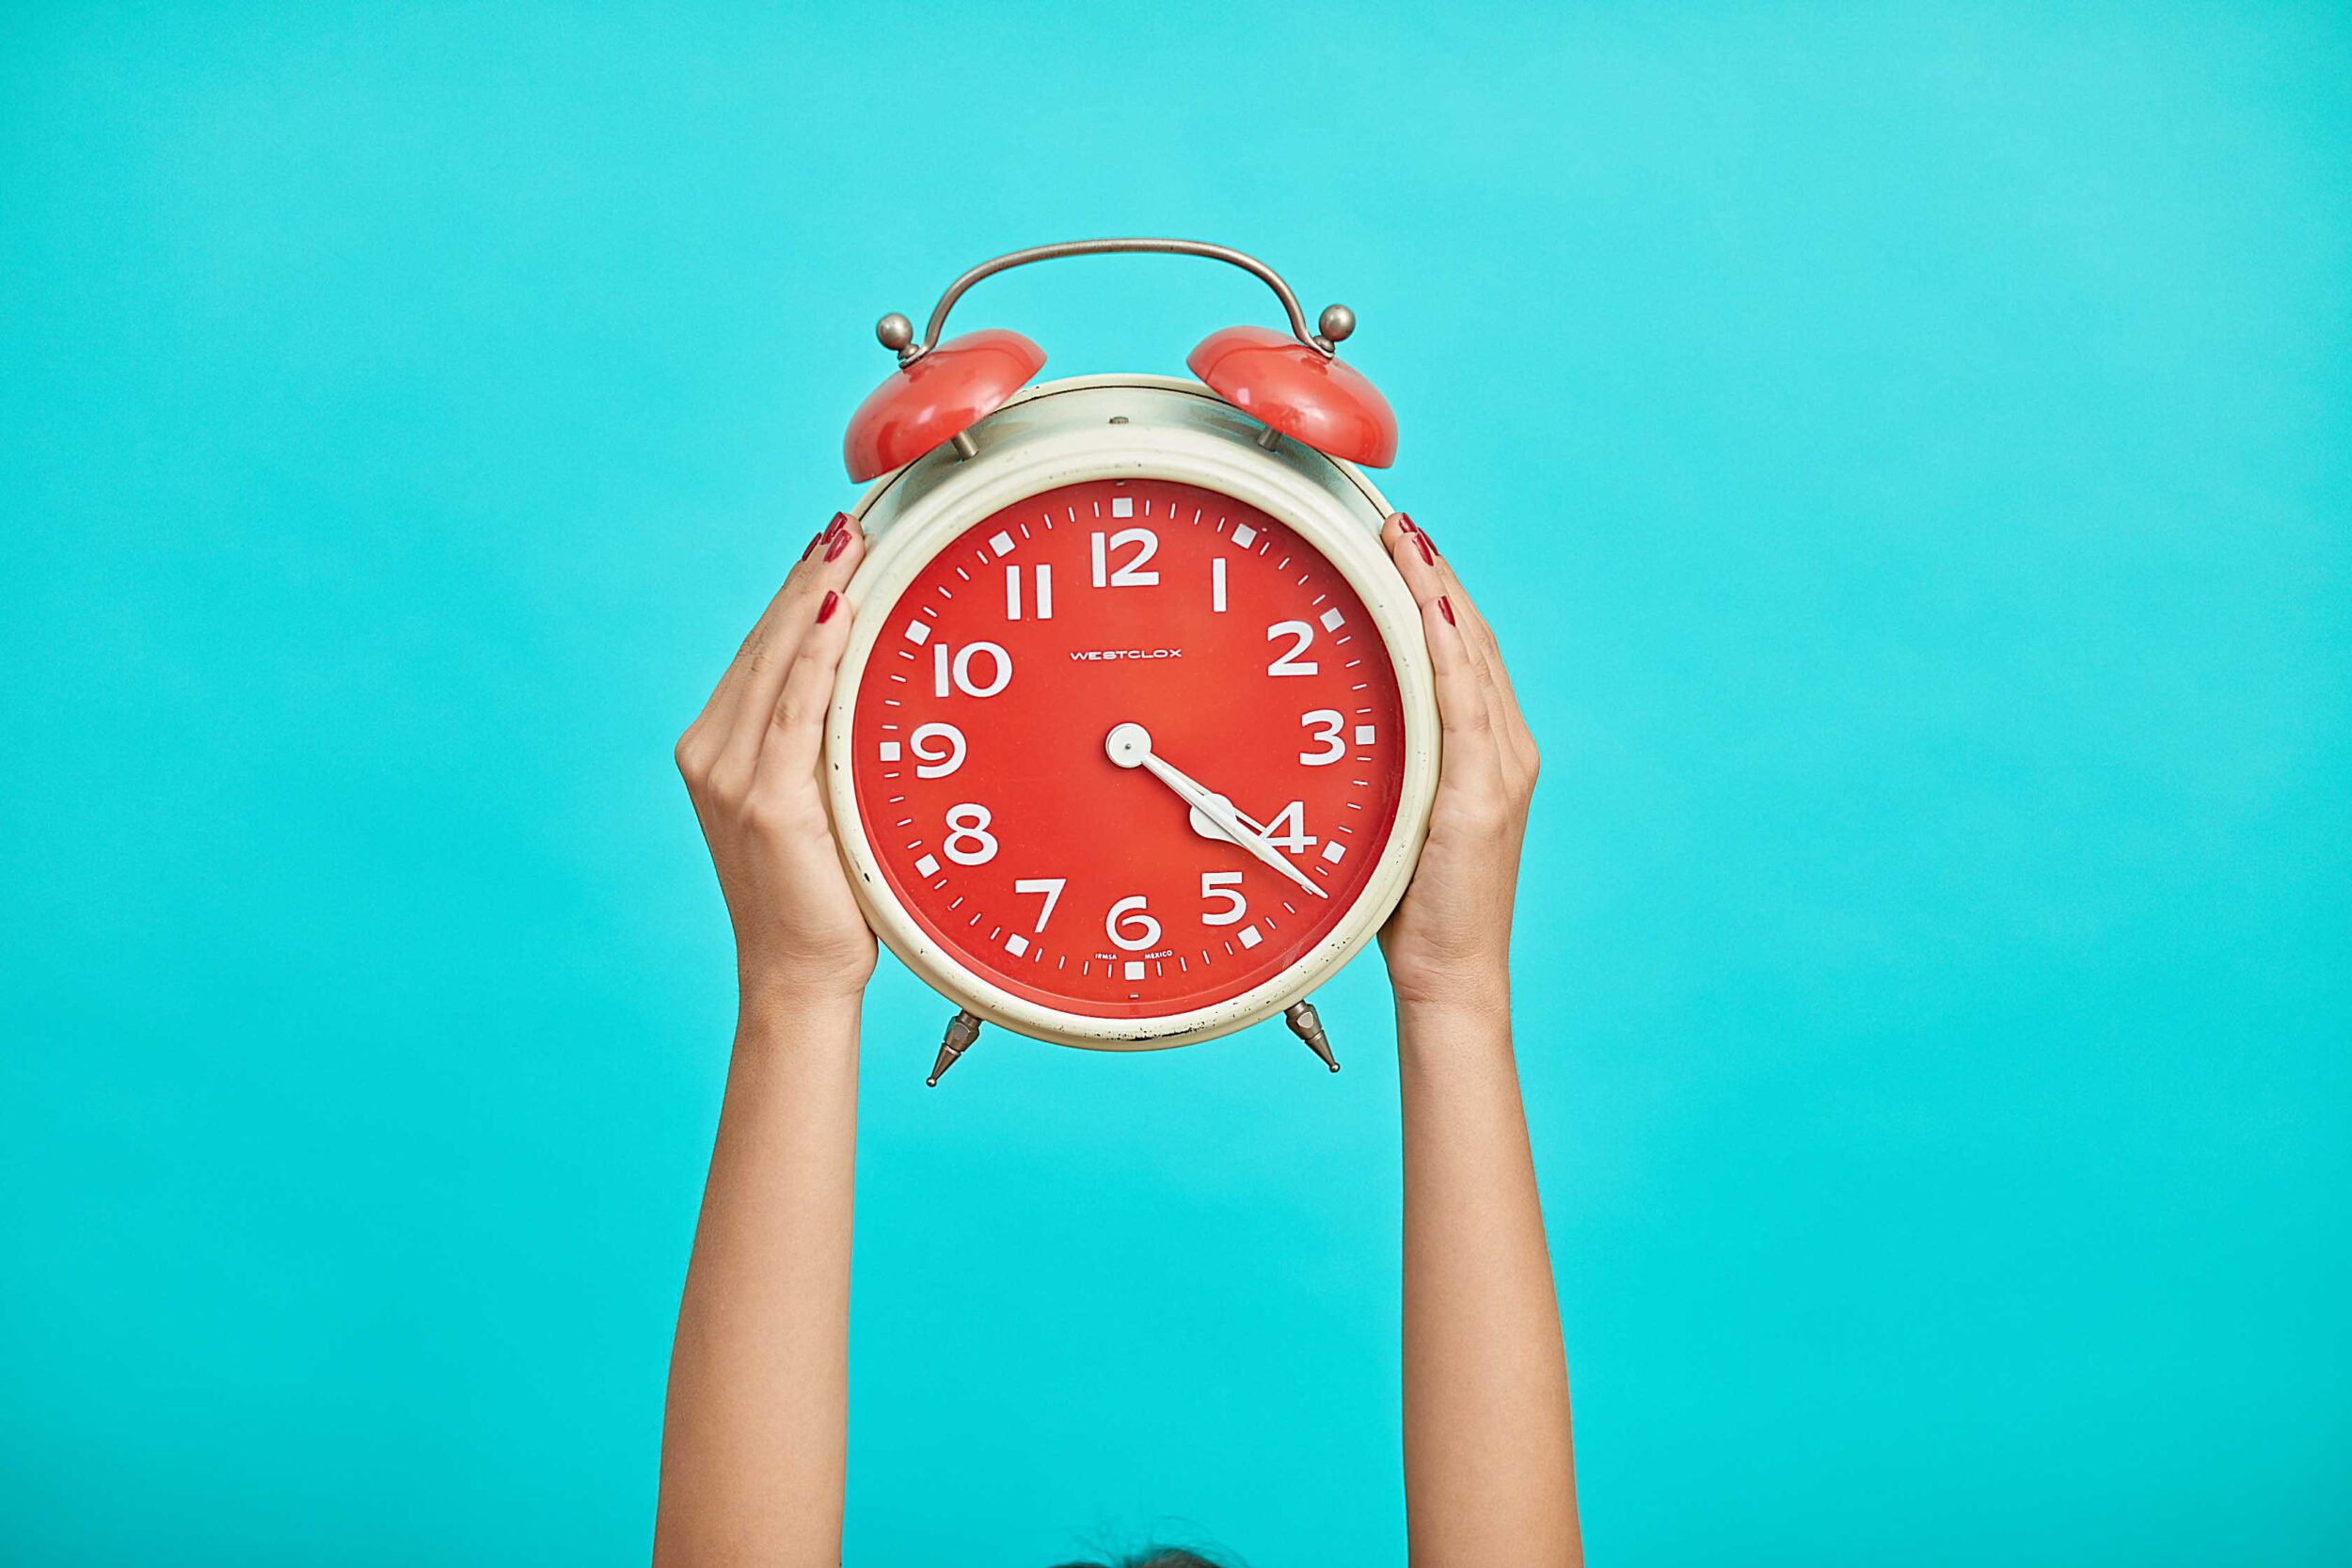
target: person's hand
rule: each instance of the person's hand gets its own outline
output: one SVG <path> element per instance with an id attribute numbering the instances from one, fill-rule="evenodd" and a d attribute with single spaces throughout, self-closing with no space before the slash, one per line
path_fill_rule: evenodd
<path id="1" fill-rule="evenodd" d="M 809 546 L 747 638 L 704 707 L 677 743 L 675 753 L 710 851 L 734 927 L 742 1000 L 746 1010 L 771 1003 L 789 1006 L 858 994 L 873 972 L 877 948 L 849 885 L 828 816 L 822 776 L 823 736 L 834 678 L 849 635 L 852 609 L 842 594 L 864 553 L 863 532 L 846 515 L 838 515 Z"/>
<path id="2" fill-rule="evenodd" d="M 1521 715 L 1494 636 L 1427 533 L 1401 513 L 1390 517 L 1381 536 L 1420 606 L 1434 667 L 1442 741 L 1440 777 L 1426 843 L 1406 895 L 1381 932 L 1380 942 L 1400 1006 L 1442 1004 L 1507 1009 L 1509 937 L 1522 842 L 1538 765 L 1537 747 Z"/>

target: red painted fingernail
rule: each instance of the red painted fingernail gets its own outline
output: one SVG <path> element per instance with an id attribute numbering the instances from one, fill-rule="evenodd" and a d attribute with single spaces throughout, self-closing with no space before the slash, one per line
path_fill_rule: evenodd
<path id="1" fill-rule="evenodd" d="M 1435 555 L 1426 535 L 1416 531 L 1414 541 L 1425 563 L 1434 565 Z"/>
<path id="2" fill-rule="evenodd" d="M 1451 608 L 1449 599 L 1445 596 L 1441 595 L 1437 602 L 1439 610 L 1448 625 L 1456 625 L 1455 615 Z M 820 615 L 819 619 L 824 618 Z"/>
<path id="3" fill-rule="evenodd" d="M 1434 537 L 1427 533 L 1425 530 L 1417 530 L 1418 536 L 1430 550 L 1435 551 Z"/>
<path id="4" fill-rule="evenodd" d="M 828 590 L 824 596 L 815 618 L 818 624 L 821 624 L 828 621 L 837 607 L 840 595 L 837 591 Z"/>
<path id="5" fill-rule="evenodd" d="M 836 512 L 825 531 L 825 537 L 832 537 L 845 533 L 850 519 L 846 513 Z"/>
<path id="6" fill-rule="evenodd" d="M 1409 535 L 1420 531 L 1407 514 L 1400 512 L 1394 515 L 1397 522 L 1402 531 Z"/>
<path id="7" fill-rule="evenodd" d="M 829 562 L 835 559 L 846 549 L 850 537 L 847 531 L 834 536 L 826 548 L 824 559 Z"/>
<path id="8" fill-rule="evenodd" d="M 825 538 L 825 533 L 821 532 L 813 536 L 803 550 L 801 560 L 804 561 Z"/>

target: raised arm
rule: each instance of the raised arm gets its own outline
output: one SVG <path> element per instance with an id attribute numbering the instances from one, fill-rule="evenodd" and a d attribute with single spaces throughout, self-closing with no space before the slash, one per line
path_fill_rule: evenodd
<path id="1" fill-rule="evenodd" d="M 838 1568 L 846 1427 L 846 1364 L 859 1006 L 876 950 L 840 866 L 820 789 L 824 719 L 850 619 L 842 593 L 864 550 L 858 529 L 844 516 L 811 543 L 675 750 L 736 929 L 740 1003 L 731 1065 L 675 1339 L 664 1429 L 654 1560 L 669 1568 L 759 1563 L 765 1568 Z"/>
<path id="2" fill-rule="evenodd" d="M 1444 747 L 1440 784 L 1427 845 L 1406 897 L 1381 935 L 1397 1006 L 1404 1140 L 1404 1449 L 1412 1568 L 1546 1568 L 1581 1562 L 1565 1353 L 1511 1042 L 1508 943 L 1518 863 L 1538 760 L 1492 634 L 1427 535 L 1401 515 L 1390 520 L 1383 537 L 1419 600 L 1435 666 Z"/>

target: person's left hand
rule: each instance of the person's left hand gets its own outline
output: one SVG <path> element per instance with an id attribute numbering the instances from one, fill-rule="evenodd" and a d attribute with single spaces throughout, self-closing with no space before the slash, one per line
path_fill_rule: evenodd
<path id="1" fill-rule="evenodd" d="M 876 943 L 850 890 L 830 823 L 821 775 L 824 731 L 834 678 L 849 635 L 852 609 L 842 594 L 864 554 L 863 531 L 844 514 L 808 546 L 677 746 L 675 755 L 707 843 L 734 927 L 743 1004 L 747 1009 L 771 1002 L 791 1006 L 860 994 L 876 963 Z"/>
<path id="2" fill-rule="evenodd" d="M 1425 843 L 1407 893 L 1379 936 L 1400 1006 L 1442 1003 L 1486 1006 L 1507 1013 L 1510 936 L 1521 852 L 1539 766 L 1538 748 L 1522 714 L 1495 635 L 1426 531 L 1399 512 L 1384 527 L 1383 540 L 1420 607 L 1433 666 L 1442 736 L 1441 772 Z"/>

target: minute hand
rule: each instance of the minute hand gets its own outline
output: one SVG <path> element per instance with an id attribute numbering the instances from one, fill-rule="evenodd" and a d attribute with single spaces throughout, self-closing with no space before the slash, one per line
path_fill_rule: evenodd
<path id="1" fill-rule="evenodd" d="M 1143 766 L 1242 847 L 1314 896 L 1324 898 L 1328 895 L 1289 860 L 1240 819 L 1239 815 L 1228 801 L 1208 790 L 1160 757 L 1147 750 L 1141 759 Z"/>
<path id="2" fill-rule="evenodd" d="M 1142 725 L 1130 721 L 1115 725 L 1105 736 L 1105 751 L 1111 762 L 1122 768 L 1145 768 L 1233 842 L 1316 897 L 1325 898 L 1328 895 L 1242 820 L 1229 800 L 1208 790 L 1153 753 L 1150 734 Z"/>

